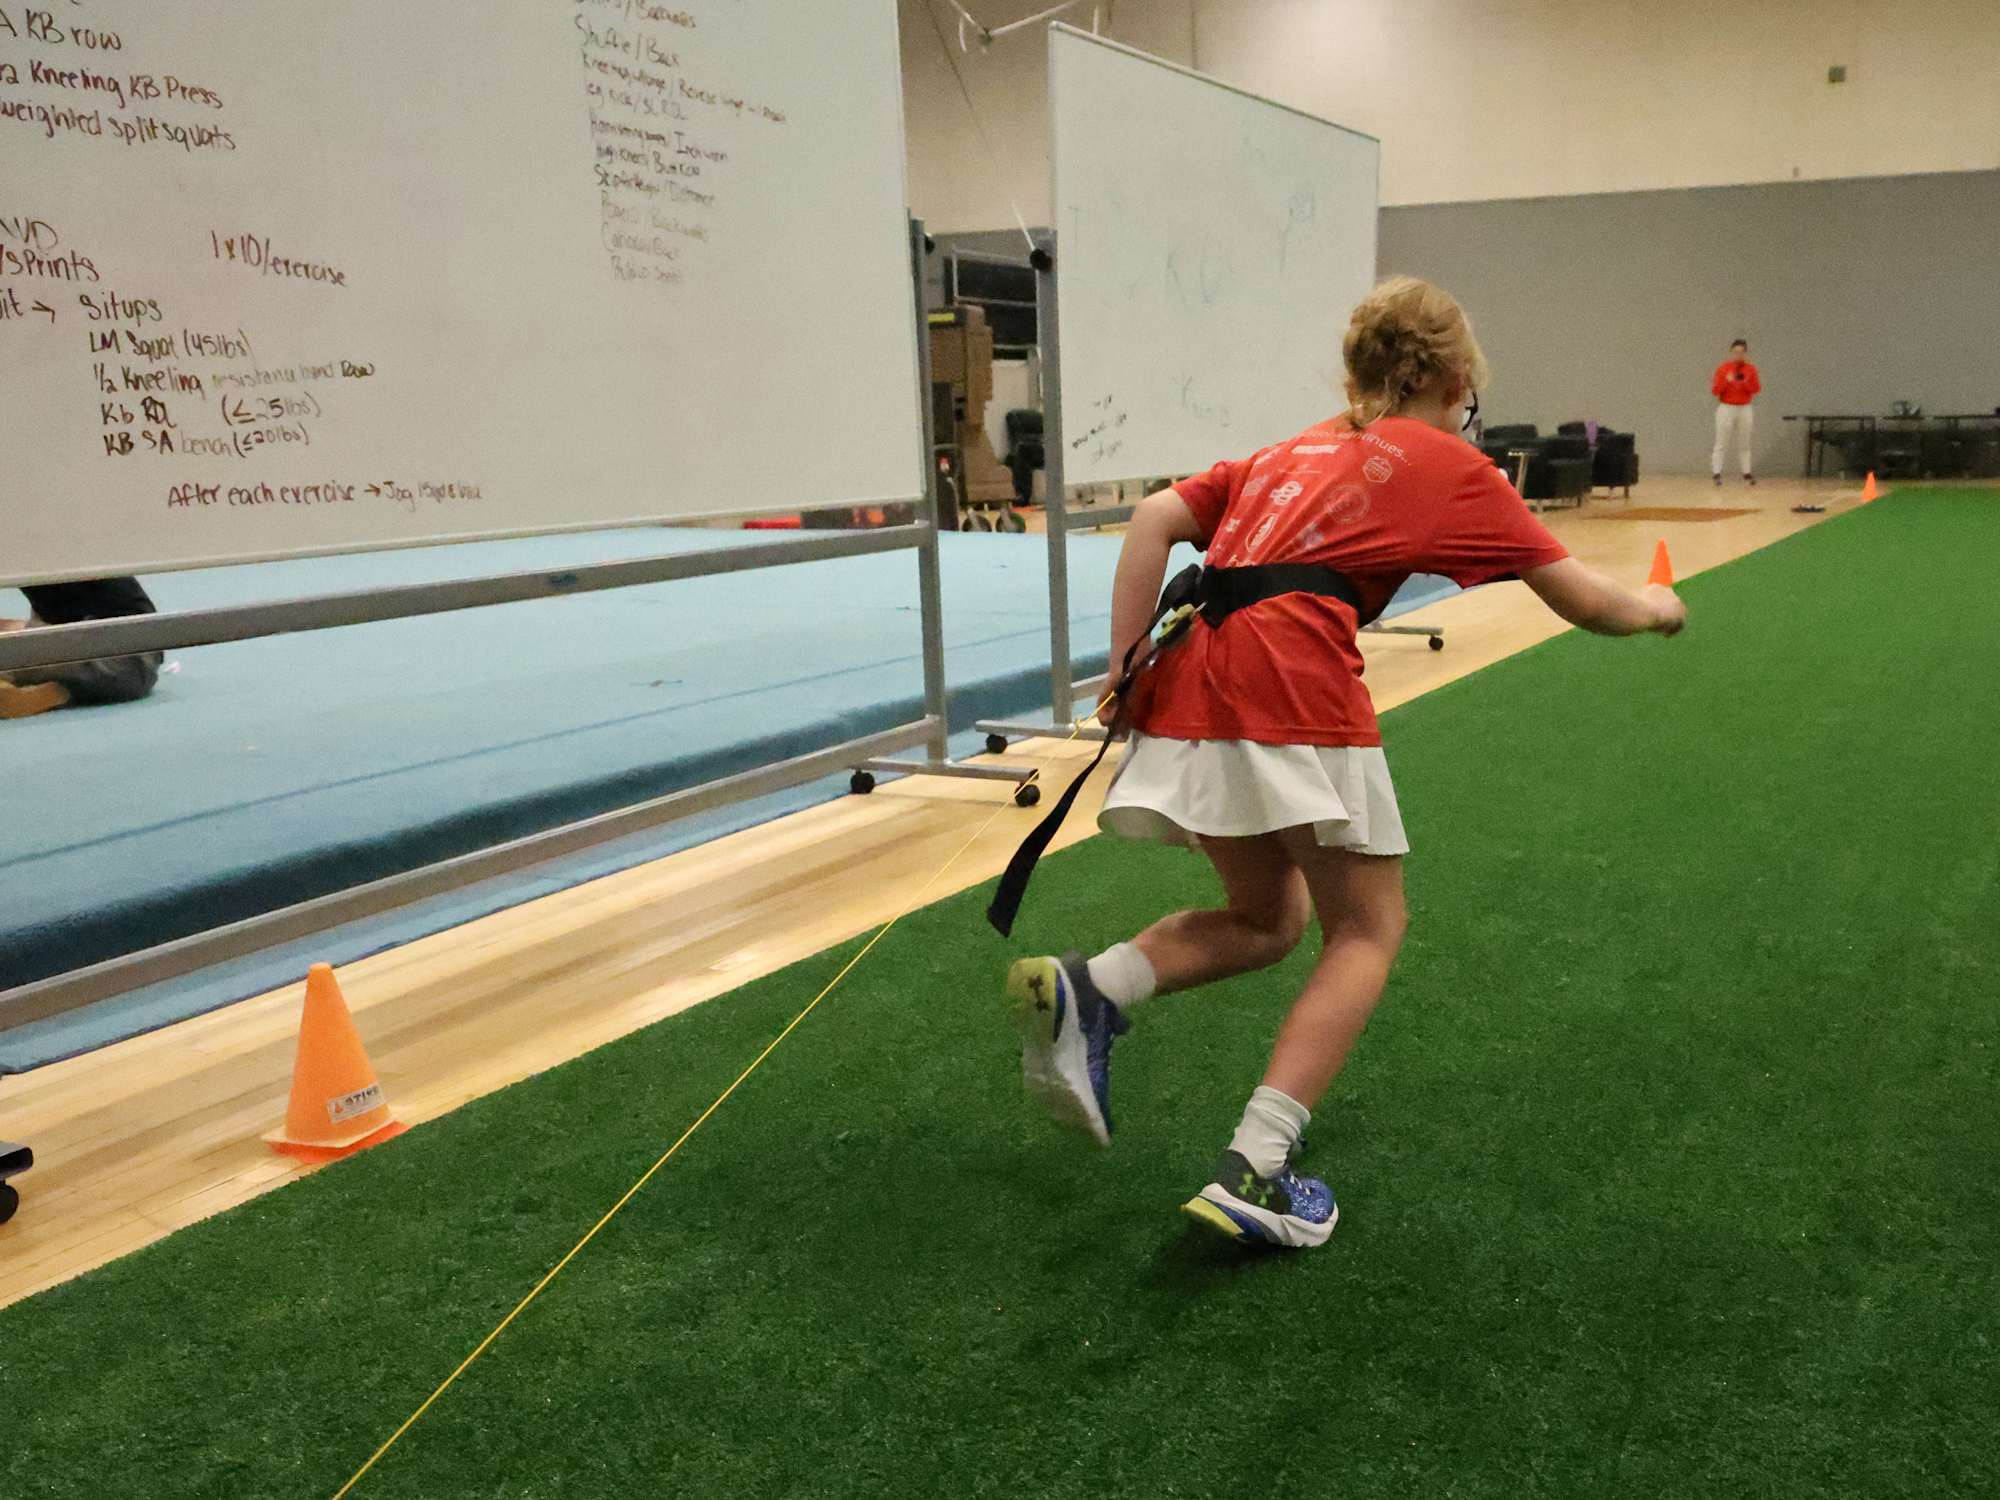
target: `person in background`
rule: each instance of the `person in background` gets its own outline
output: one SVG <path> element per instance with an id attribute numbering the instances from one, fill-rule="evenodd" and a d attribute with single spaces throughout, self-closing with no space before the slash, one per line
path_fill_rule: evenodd
<path id="1" fill-rule="evenodd" d="M 1721 486 L 1726 453 L 1732 441 L 1740 444 L 1741 472 L 1745 483 L 1754 485 L 1752 453 L 1753 414 L 1752 401 L 1761 388 L 1757 369 L 1747 360 L 1747 342 L 1739 337 L 1730 344 L 1730 358 L 1716 368 L 1710 388 L 1718 403 L 1715 418 L 1715 441 L 1711 466 L 1715 486 Z"/>
<path id="2" fill-rule="evenodd" d="M 0 673 L 0 719 L 26 717 L 64 706 L 131 702 L 151 694 L 163 659 L 160 651 Z M 126 576 L 22 587 L 33 612 L 28 621 L 0 620 L 0 631 L 155 613 L 157 609 L 136 578 Z"/>

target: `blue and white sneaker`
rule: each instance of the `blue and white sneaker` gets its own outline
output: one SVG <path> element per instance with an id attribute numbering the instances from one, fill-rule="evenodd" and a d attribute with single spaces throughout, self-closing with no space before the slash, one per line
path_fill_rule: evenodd
<path id="1" fill-rule="evenodd" d="M 1061 959 L 1042 957 L 1021 959 L 1011 966 L 1005 986 L 1011 1018 L 1023 1037 L 1023 1073 L 1025 1089 L 1040 1098 L 1055 1120 L 1088 1130 L 1101 1146 L 1110 1144 L 1111 1124 L 1108 1102 L 1108 1062 L 1112 1043 L 1129 1028 L 1129 1021 L 1096 987 L 1080 954 L 1070 952 Z"/>
<path id="2" fill-rule="evenodd" d="M 1239 1152 L 1226 1149 L 1216 1163 L 1213 1181 L 1183 1207 L 1183 1211 L 1200 1223 L 1231 1238 L 1291 1247 L 1313 1247 L 1324 1244 L 1338 1221 L 1338 1208 L 1325 1182 L 1299 1173 L 1289 1160 L 1273 1178 L 1259 1175 Z"/>

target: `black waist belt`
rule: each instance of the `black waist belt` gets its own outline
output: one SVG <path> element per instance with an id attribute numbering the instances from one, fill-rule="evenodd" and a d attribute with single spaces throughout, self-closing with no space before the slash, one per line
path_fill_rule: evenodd
<path id="1" fill-rule="evenodd" d="M 1200 579 L 1200 614 L 1209 626 L 1218 627 L 1229 615 L 1252 604 L 1288 593 L 1302 593 L 1335 598 L 1349 605 L 1364 625 L 1376 616 L 1365 613 L 1360 591 L 1345 574 L 1320 564 L 1282 563 L 1234 568 L 1204 568 Z"/>

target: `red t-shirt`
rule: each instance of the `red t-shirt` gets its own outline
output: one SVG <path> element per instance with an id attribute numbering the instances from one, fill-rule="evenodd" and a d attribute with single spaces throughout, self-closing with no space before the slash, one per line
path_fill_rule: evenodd
<path id="1" fill-rule="evenodd" d="M 1746 361 L 1731 360 L 1719 365 L 1712 380 L 1712 393 L 1723 405 L 1748 405 L 1762 388 L 1755 366 Z"/>
<path id="2" fill-rule="evenodd" d="M 1174 486 L 1199 523 L 1209 566 L 1234 567 L 1282 562 L 1315 563 L 1338 569 L 1354 582 L 1371 614 L 1382 607 L 1411 573 L 1438 573 L 1468 587 L 1562 559 L 1570 554 L 1535 518 L 1498 468 L 1466 441 L 1408 417 L 1385 417 L 1358 434 L 1343 415 L 1247 459 L 1225 462 Z M 1363 684 L 1356 611 L 1332 597 L 1295 593 L 1264 600 L 1232 614 L 1216 629 L 1198 621 L 1183 641 L 1159 655 L 1132 703 L 1135 726 L 1150 735 L 1190 740 L 1237 739 L 1269 744 L 1378 745 L 1380 737 L 1372 702 Z"/>

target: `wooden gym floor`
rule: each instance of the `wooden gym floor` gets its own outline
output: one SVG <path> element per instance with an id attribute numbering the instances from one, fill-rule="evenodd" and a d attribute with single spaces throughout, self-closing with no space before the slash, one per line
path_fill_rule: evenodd
<path id="1" fill-rule="evenodd" d="M 909 903 L 934 900 L 995 876 L 1042 811 L 1012 808 L 1006 784 L 913 778 L 813 808 L 346 965 L 338 977 L 397 1117 L 416 1124 L 888 921 Z M 32 1145 L 38 1165 L 15 1182 L 23 1197 L 18 1217 L 0 1229 L 0 1306 L 44 1289 L 314 1168 L 271 1152 L 260 1136 L 282 1121 L 303 982 L 58 1064 L 0 1079 L 0 1138 Z M 1597 500 L 1544 518 L 1583 561 L 1635 584 L 1645 578 L 1655 541 L 1665 536 L 1682 578 L 1767 545 L 1825 518 L 1789 511 L 1807 497 L 1834 515 L 1859 503 L 1859 488 L 1845 481 L 1765 481 L 1755 488 L 1668 479 L 1645 482 L 1629 500 Z M 1447 648 L 1433 653 L 1421 637 L 1365 636 L 1369 684 L 1379 708 L 1392 707 L 1561 632 L 1565 627 L 1516 582 L 1453 597 L 1405 619 L 1445 627 Z M 1046 780 L 1060 786 L 1094 747 L 1029 741 L 1005 759 L 1044 766 Z M 1083 795 L 1056 847 L 1090 836 L 1106 772 Z M 1620 519 L 1626 511 L 1744 509 L 1725 519 Z"/>

